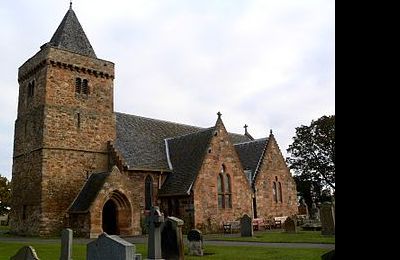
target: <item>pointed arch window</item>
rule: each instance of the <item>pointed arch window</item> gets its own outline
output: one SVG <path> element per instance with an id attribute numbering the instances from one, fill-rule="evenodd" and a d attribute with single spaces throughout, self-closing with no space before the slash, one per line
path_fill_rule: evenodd
<path id="1" fill-rule="evenodd" d="M 217 181 L 218 199 L 218 207 L 221 208 L 232 208 L 232 200 L 231 179 L 229 174 L 226 174 L 224 165 L 222 165 L 222 169 L 220 175 L 219 173 Z"/>
<path id="2" fill-rule="evenodd" d="M 147 176 L 145 180 L 145 210 L 150 210 L 152 206 L 153 188 L 153 180 L 151 176 Z"/>
<path id="3" fill-rule="evenodd" d="M 278 182 L 279 196 L 279 200 L 282 204 L 283 201 L 282 194 L 282 189 L 281 182 Z"/>
<path id="4" fill-rule="evenodd" d="M 277 203 L 278 202 L 277 193 L 277 185 L 275 181 L 273 183 L 273 197 L 275 202 Z"/>

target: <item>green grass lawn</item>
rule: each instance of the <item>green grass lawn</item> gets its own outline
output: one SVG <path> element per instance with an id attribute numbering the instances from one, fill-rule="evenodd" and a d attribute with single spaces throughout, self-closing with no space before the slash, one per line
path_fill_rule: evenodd
<path id="1" fill-rule="evenodd" d="M 274 248 L 247 246 L 238 246 L 234 247 L 230 246 L 205 246 L 205 256 L 201 258 L 193 256 L 185 256 L 185 259 L 191 260 L 208 259 L 257 259 L 276 260 L 280 259 L 301 260 L 320 260 L 321 255 L 329 251 L 326 249 L 309 249 L 287 248 Z M 37 253 L 40 259 L 51 260 L 58 260 L 60 255 L 60 244 L 54 243 L 35 243 L 31 244 Z M 8 259 L 18 251 L 23 246 L 28 245 L 23 243 L 5 242 L 0 242 L 0 259 Z M 82 244 L 73 244 L 73 260 L 86 260 L 86 245 Z M 143 244 L 136 244 L 137 253 L 141 253 L 144 260 L 147 255 L 147 246 Z"/>
<path id="2" fill-rule="evenodd" d="M 267 242 L 290 243 L 312 243 L 331 244 L 335 244 L 335 236 L 327 236 L 321 235 L 321 231 L 300 231 L 297 233 L 288 233 L 281 231 L 277 231 L 273 230 L 275 231 L 256 232 L 253 237 L 235 237 L 225 236 L 220 234 L 216 235 L 206 235 L 206 239 L 213 240 L 239 241 L 260 242 Z"/>

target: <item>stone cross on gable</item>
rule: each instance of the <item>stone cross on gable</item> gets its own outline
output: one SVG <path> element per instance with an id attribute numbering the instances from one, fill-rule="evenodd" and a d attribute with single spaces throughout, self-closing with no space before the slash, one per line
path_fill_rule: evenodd
<path id="1" fill-rule="evenodd" d="M 148 237 L 148 259 L 162 259 L 161 248 L 161 226 L 164 221 L 164 217 L 160 210 L 158 206 L 153 206 L 151 209 L 149 218 L 148 219 L 149 234 Z"/>

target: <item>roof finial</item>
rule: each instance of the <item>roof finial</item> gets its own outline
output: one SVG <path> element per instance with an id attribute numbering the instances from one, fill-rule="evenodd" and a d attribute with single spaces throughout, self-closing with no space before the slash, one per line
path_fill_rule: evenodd
<path id="1" fill-rule="evenodd" d="M 271 128 L 270 131 L 270 135 L 274 134 L 273 133 Z"/>
<path id="2" fill-rule="evenodd" d="M 70 7 L 68 8 L 72 9 L 72 0 L 70 0 Z"/>
<path id="3" fill-rule="evenodd" d="M 218 119 L 221 119 L 222 114 L 223 113 L 219 112 L 216 114 L 218 115 Z"/>
<path id="4" fill-rule="evenodd" d="M 245 134 L 249 133 L 247 131 L 248 125 L 246 123 L 244 126 L 245 130 Z"/>

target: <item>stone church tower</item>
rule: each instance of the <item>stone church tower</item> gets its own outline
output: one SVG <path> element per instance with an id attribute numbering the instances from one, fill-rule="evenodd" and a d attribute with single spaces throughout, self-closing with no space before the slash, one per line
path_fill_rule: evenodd
<path id="1" fill-rule="evenodd" d="M 113 93 L 114 63 L 98 59 L 71 6 L 58 28 L 49 42 L 40 47 L 40 51 L 24 63 L 19 69 L 18 75 L 19 89 L 18 113 L 15 125 L 12 178 L 12 200 L 11 229 L 13 233 L 44 236 L 56 234 L 65 226 L 67 217 L 65 213 L 79 192 L 91 173 L 109 171 L 109 164 L 107 142 L 115 140 L 115 115 L 113 109 Z"/>

